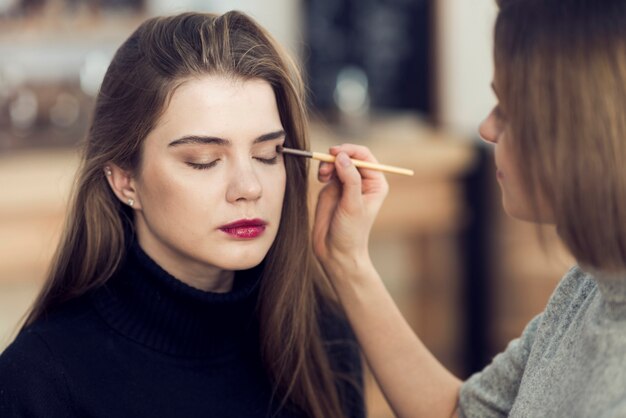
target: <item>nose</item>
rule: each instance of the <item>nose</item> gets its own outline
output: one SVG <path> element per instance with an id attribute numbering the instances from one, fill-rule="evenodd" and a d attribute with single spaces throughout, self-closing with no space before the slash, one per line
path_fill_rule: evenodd
<path id="1" fill-rule="evenodd" d="M 226 194 L 226 198 L 228 202 L 233 203 L 240 201 L 256 201 L 261 197 L 263 189 L 257 173 L 255 171 L 252 162 L 243 162 L 234 167 L 230 175 L 230 179 Z"/>
<path id="2" fill-rule="evenodd" d="M 495 144 L 497 141 L 500 129 L 497 122 L 495 114 L 495 110 L 492 110 L 486 118 L 482 122 L 479 127 L 479 134 L 482 139 L 487 142 Z"/>

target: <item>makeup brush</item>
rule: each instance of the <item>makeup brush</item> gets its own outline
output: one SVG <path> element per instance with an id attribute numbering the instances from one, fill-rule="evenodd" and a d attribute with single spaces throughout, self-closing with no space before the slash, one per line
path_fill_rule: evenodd
<path id="1" fill-rule="evenodd" d="M 414 175 L 414 171 L 409 169 L 386 165 L 373 163 L 354 159 L 350 159 L 356 167 L 365 168 L 380 171 L 405 175 L 410 176 Z M 328 154 L 297 149 L 286 148 L 279 145 L 277 148 L 277 152 L 287 154 L 304 157 L 326 162 L 333 163 L 337 157 Z"/>

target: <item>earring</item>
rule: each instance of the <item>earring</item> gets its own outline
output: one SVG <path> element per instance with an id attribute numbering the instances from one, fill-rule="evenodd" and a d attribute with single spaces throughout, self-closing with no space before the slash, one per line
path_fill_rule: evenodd
<path id="1" fill-rule="evenodd" d="M 112 172 L 110 168 L 110 166 L 109 168 L 108 166 L 104 168 L 105 174 L 108 177 L 112 176 Z"/>
<path id="2" fill-rule="evenodd" d="M 134 203 L 134 199 L 130 198 L 129 198 L 127 202 L 127 204 L 131 207 L 133 207 Z"/>

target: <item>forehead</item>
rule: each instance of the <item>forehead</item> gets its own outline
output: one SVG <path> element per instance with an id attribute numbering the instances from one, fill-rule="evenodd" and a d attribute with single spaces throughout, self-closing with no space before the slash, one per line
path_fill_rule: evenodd
<path id="1" fill-rule="evenodd" d="M 185 135 L 209 135 L 224 138 L 234 142 L 241 140 L 251 140 L 264 133 L 279 130 L 282 126 L 273 89 L 267 81 L 259 79 L 243 80 L 220 76 L 205 76 L 186 80 L 175 89 L 165 110 L 159 119 L 154 133 L 166 140 Z"/>

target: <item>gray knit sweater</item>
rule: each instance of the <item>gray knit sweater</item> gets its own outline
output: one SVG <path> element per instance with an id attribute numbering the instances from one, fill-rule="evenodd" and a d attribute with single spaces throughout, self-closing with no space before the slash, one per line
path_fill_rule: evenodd
<path id="1" fill-rule="evenodd" d="M 460 396 L 461 417 L 615 417 L 626 417 L 626 277 L 609 277 L 594 273 L 593 277 L 578 267 L 574 267 L 564 277 L 552 296 L 544 312 L 533 319 L 527 326 L 520 338 L 512 341 L 504 352 L 496 356 L 490 365 L 481 372 L 474 375 L 462 386 Z"/>

